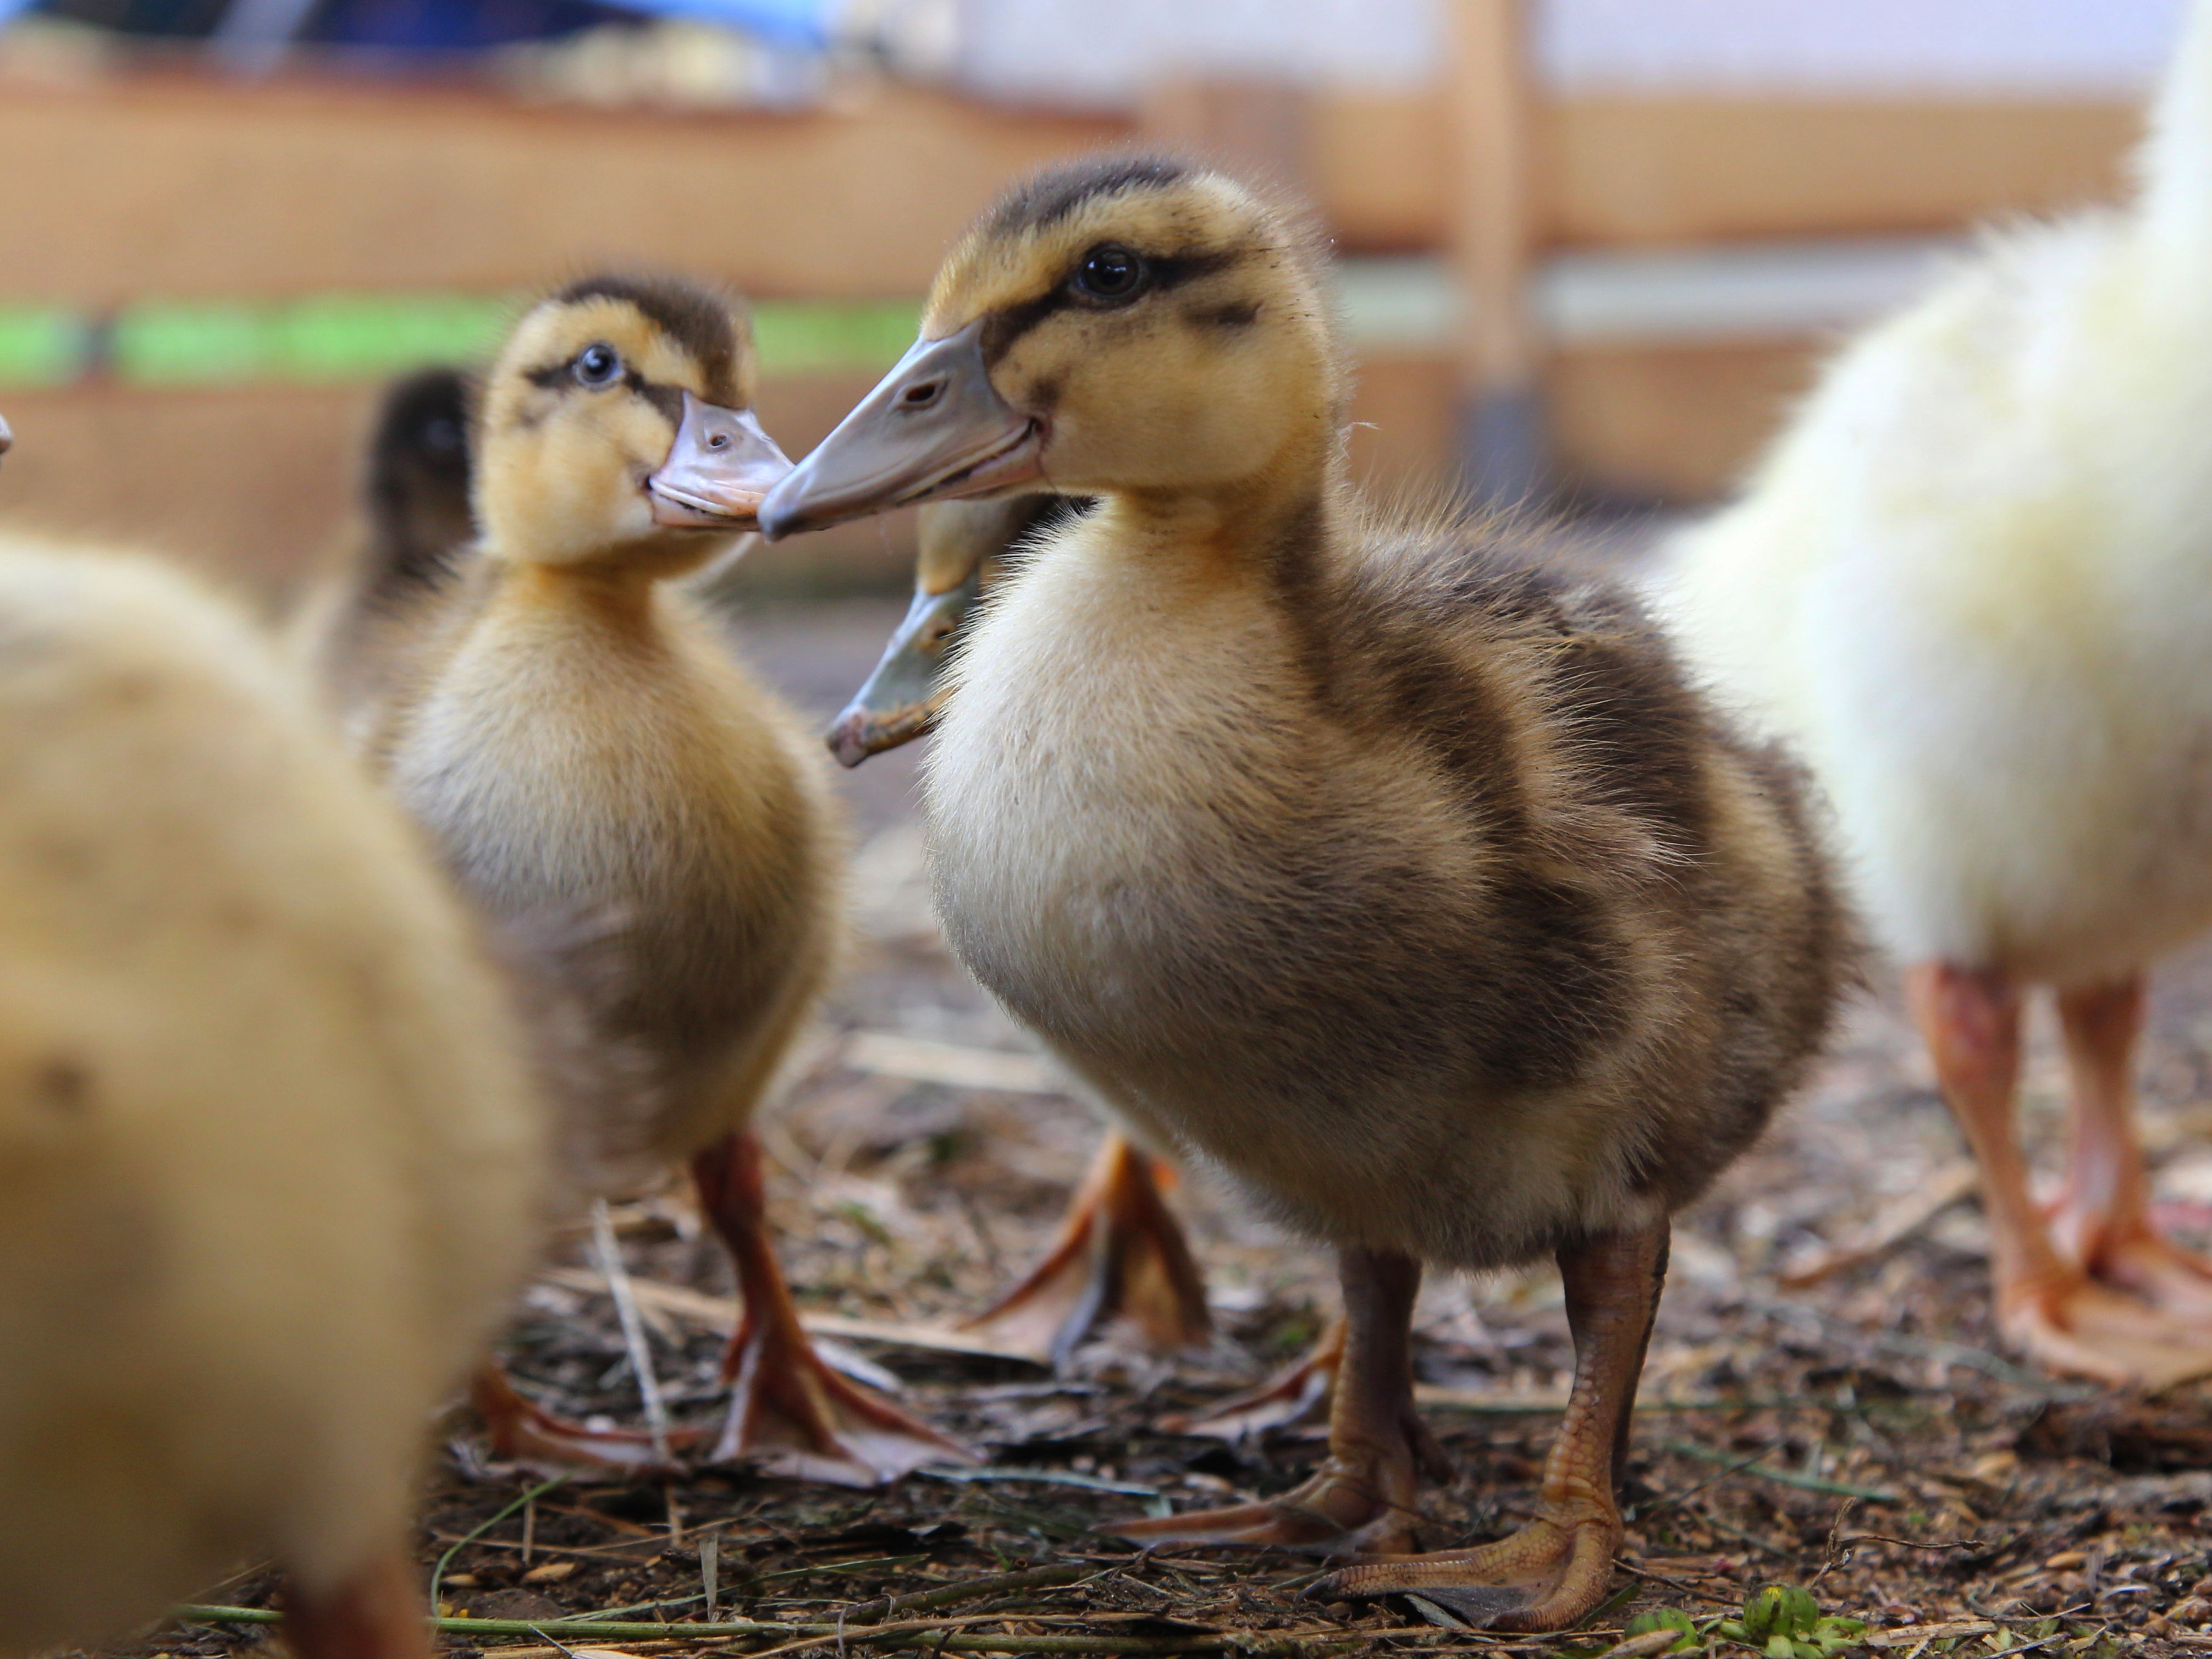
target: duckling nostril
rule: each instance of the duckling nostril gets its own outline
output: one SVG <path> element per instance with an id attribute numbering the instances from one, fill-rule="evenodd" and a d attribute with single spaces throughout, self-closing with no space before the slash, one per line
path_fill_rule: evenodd
<path id="1" fill-rule="evenodd" d="M 922 409 L 934 404 L 941 395 L 945 383 L 941 380 L 923 382 L 909 387 L 901 395 L 901 404 L 907 409 Z"/>
<path id="2" fill-rule="evenodd" d="M 710 450 L 721 450 L 729 447 L 730 440 L 728 434 L 718 432 L 709 436 L 706 447 Z"/>

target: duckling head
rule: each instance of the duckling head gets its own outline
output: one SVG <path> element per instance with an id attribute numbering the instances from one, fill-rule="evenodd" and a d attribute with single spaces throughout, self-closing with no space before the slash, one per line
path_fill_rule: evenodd
<path id="1" fill-rule="evenodd" d="M 1288 465 L 1324 466 L 1337 447 L 1344 383 L 1311 235 L 1298 222 L 1224 176 L 1165 160 L 1109 156 L 1048 172 L 1011 191 L 965 236 L 939 273 L 925 311 L 921 338 L 890 374 L 769 497 L 760 518 L 770 538 L 904 503 L 1037 489 L 1094 495 L 1233 495 Z"/>
<path id="2" fill-rule="evenodd" d="M 750 413 L 755 382 L 749 329 L 717 297 L 670 278 L 599 276 L 578 282 L 538 302 L 516 325 L 485 380 L 476 436 L 475 512 L 487 551 L 495 557 L 555 567 L 619 564 L 669 574 L 702 562 L 720 546 L 718 535 L 752 527 L 760 499 L 791 465 Z M 665 465 L 681 432 L 687 449 L 714 461 L 712 477 Z"/>

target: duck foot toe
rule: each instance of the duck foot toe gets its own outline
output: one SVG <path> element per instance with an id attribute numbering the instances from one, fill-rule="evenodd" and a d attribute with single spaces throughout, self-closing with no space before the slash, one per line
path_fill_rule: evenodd
<path id="1" fill-rule="evenodd" d="M 471 1402 L 484 1422 L 495 1455 L 505 1460 L 557 1468 L 606 1470 L 642 1475 L 672 1475 L 683 1473 L 674 1454 L 704 1439 L 698 1431 L 676 1430 L 658 1445 L 651 1434 L 641 1431 L 591 1427 L 565 1419 L 522 1395 L 502 1369 L 488 1365 L 471 1382 Z"/>
<path id="2" fill-rule="evenodd" d="M 1164 1356 L 1204 1348 L 1212 1338 L 1212 1324 L 1203 1281 L 1185 1237 L 1159 1189 L 1171 1172 L 1118 1134 L 1109 1135 L 1066 1213 L 1059 1237 L 1035 1268 L 987 1311 L 963 1322 L 961 1328 L 1012 1345 L 1061 1371 L 1067 1370 L 1080 1346 L 1109 1326 L 1125 1326 L 1146 1351 Z"/>
<path id="3" fill-rule="evenodd" d="M 1544 1632 L 1568 1628 L 1601 1604 L 1610 1589 L 1620 1528 L 1617 1518 L 1595 1516 L 1571 1521 L 1543 1518 L 1492 1545 L 1352 1565 L 1328 1576 L 1306 1593 L 1316 1599 L 1365 1599 L 1411 1592 L 1434 1601 L 1479 1628 Z"/>
<path id="4" fill-rule="evenodd" d="M 1410 1506 L 1410 1470 L 1350 1466 L 1332 1461 L 1321 1472 L 1291 1492 L 1273 1499 L 1180 1515 L 1108 1524 L 1099 1529 L 1138 1542 L 1282 1547 L 1329 1555 L 1400 1553 L 1414 1547 L 1413 1524 L 1417 1518 Z"/>
<path id="5" fill-rule="evenodd" d="M 708 1460 L 712 1464 L 742 1463 L 770 1475 L 860 1489 L 885 1485 L 928 1464 L 977 1462 L 975 1453 L 832 1368 L 802 1334 L 793 1330 L 742 1338 L 734 1351 L 736 1376 L 726 1425 Z"/>
<path id="6" fill-rule="evenodd" d="M 1342 1319 L 1335 1320 L 1306 1355 L 1257 1387 L 1231 1395 L 1199 1412 L 1163 1418 L 1158 1425 L 1165 1432 L 1240 1441 L 1273 1428 L 1287 1426 L 1319 1410 L 1326 1412 L 1343 1358 L 1346 1328 Z"/>
<path id="7" fill-rule="evenodd" d="M 2212 1331 L 2127 1291 L 2112 1288 L 2085 1276 L 2010 1288 L 2002 1297 L 2001 1324 L 2008 1338 L 2032 1358 L 2052 1370 L 2119 1386 L 2159 1390 L 2212 1372 Z"/>

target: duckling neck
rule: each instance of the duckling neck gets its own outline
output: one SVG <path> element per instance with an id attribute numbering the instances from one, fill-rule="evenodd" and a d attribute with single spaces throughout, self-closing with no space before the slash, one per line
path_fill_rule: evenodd
<path id="1" fill-rule="evenodd" d="M 611 561 L 559 565 L 526 560 L 500 561 L 499 598 L 507 606 L 539 611 L 586 611 L 627 633 L 650 630 L 661 575 L 657 572 Z"/>
<path id="2" fill-rule="evenodd" d="M 1197 569 L 1260 581 L 1309 568 L 1315 552 L 1329 542 L 1341 495 L 1341 468 L 1333 459 L 1301 454 L 1290 457 L 1248 481 L 1203 489 L 1152 490 L 1133 489 L 1103 491 L 1097 521 L 1103 535 L 1084 538 L 1090 548 L 1155 560 L 1163 556 L 1181 558 Z"/>

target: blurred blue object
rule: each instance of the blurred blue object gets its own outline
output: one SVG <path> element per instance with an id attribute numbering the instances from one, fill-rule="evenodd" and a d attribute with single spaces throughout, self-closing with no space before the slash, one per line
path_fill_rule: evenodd
<path id="1" fill-rule="evenodd" d="M 806 52 L 823 52 L 831 41 L 833 0 L 307 0 L 295 38 L 320 44 L 428 52 L 469 52 L 525 40 L 549 39 L 628 18 L 668 16 L 715 23 L 745 33 L 769 46 Z M 0 26 L 20 13 L 33 10 L 143 35 L 203 37 L 217 29 L 231 9 L 230 0 L 0 0 Z"/>
<path id="2" fill-rule="evenodd" d="M 831 0 L 614 0 L 623 8 L 652 15 L 678 17 L 720 25 L 748 34 L 770 45 L 805 51 L 822 51 L 830 45 Z"/>

